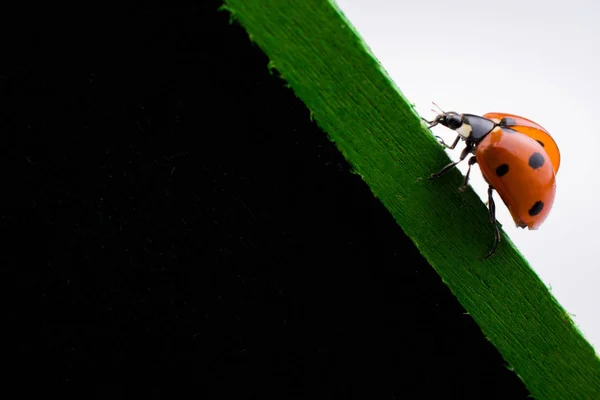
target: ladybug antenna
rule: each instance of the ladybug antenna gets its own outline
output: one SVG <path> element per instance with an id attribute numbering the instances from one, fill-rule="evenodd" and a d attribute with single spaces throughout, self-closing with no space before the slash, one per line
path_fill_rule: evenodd
<path id="1" fill-rule="evenodd" d="M 435 102 L 432 102 L 432 103 L 436 108 L 440 110 L 442 114 L 446 114 L 445 113 Z M 432 111 L 436 112 L 436 113 L 438 112 L 432 109 Z"/>

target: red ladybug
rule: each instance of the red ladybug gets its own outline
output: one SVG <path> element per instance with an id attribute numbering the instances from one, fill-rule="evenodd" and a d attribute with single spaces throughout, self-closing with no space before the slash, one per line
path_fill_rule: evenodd
<path id="1" fill-rule="evenodd" d="M 555 177 L 560 165 L 560 152 L 555 142 L 547 131 L 540 125 L 526 118 L 506 113 L 488 113 L 482 116 L 443 111 L 432 121 L 426 121 L 429 128 L 441 124 L 457 132 L 458 136 L 451 145 L 447 145 L 440 137 L 436 136 L 443 148 L 454 149 L 461 139 L 467 144 L 460 156 L 459 161 L 450 163 L 429 178 L 434 180 L 453 168 L 470 154 L 475 154 L 468 160 L 468 169 L 461 190 L 465 189 L 468 182 L 471 166 L 477 162 L 488 185 L 488 204 L 490 219 L 495 229 L 495 240 L 492 248 L 485 258 L 493 254 L 500 240 L 499 230 L 495 216 L 495 206 L 492 190 L 496 190 L 509 210 L 517 226 L 523 228 L 527 227 L 531 230 L 537 229 L 547 217 L 554 202 L 556 187 Z"/>

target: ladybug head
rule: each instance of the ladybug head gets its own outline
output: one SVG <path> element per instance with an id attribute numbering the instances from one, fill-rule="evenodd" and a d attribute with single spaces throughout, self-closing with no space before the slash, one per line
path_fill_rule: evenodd
<path id="1" fill-rule="evenodd" d="M 457 132 L 458 135 L 464 140 L 475 144 L 492 131 L 497 125 L 493 120 L 481 116 L 470 114 L 461 114 L 453 111 L 445 112 L 434 103 L 438 107 L 440 112 L 433 121 L 425 121 L 429 123 L 428 128 L 430 128 L 439 124 Z"/>
<path id="2" fill-rule="evenodd" d="M 447 127 L 450 129 L 455 130 L 459 129 L 463 123 L 463 115 L 455 112 L 445 112 L 436 116 L 434 122 L 435 122 Z"/>

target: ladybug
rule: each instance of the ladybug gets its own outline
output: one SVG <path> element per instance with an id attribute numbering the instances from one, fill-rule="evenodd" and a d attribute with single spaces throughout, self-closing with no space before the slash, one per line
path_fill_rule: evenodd
<path id="1" fill-rule="evenodd" d="M 440 144 L 446 149 L 454 149 L 461 139 L 465 141 L 466 145 L 458 161 L 446 165 L 438 172 L 431 175 L 430 179 L 436 179 L 452 169 L 469 155 L 473 153 L 468 162 L 468 169 L 462 185 L 459 190 L 463 191 L 467 186 L 472 165 L 478 164 L 484 178 L 488 184 L 488 204 L 490 220 L 495 230 L 494 245 L 485 257 L 486 259 L 494 253 L 500 241 L 500 234 L 495 215 L 495 205 L 492 192 L 496 190 L 510 212 L 517 227 L 536 230 L 548 216 L 554 202 L 556 187 L 555 177 L 560 165 L 560 153 L 556 143 L 546 129 L 531 120 L 516 115 L 504 113 L 488 113 L 482 116 L 441 111 L 433 121 L 424 120 L 430 128 L 440 124 L 457 132 L 458 136 L 451 145 L 447 145 L 440 136 L 436 136 Z"/>

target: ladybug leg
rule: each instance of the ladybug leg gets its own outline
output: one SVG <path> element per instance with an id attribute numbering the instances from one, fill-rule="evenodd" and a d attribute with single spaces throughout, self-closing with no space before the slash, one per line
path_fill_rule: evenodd
<path id="1" fill-rule="evenodd" d="M 429 121 L 426 119 L 422 117 L 421 118 L 424 122 L 428 124 L 428 127 L 429 129 L 439 124 L 439 122 L 434 120 L 435 121 Z"/>
<path id="2" fill-rule="evenodd" d="M 500 241 L 501 236 L 500 235 L 499 228 L 496 221 L 495 214 L 495 204 L 493 198 L 493 192 L 494 188 L 490 185 L 488 188 L 488 204 L 490 220 L 494 227 L 495 238 L 493 247 L 490 251 L 485 257 L 485 260 L 492 255 L 495 251 Z"/>
<path id="3" fill-rule="evenodd" d="M 438 142 L 443 148 L 452 150 L 453 149 L 454 149 L 460 140 L 461 137 L 459 136 L 458 135 L 452 144 L 453 145 L 447 145 L 443 139 L 439 136 L 435 136 L 438 140 Z"/>
<path id="4" fill-rule="evenodd" d="M 472 165 L 476 164 L 477 162 L 476 156 L 473 156 L 469 159 L 468 164 L 468 169 L 464 179 L 463 184 L 459 187 L 459 191 L 462 192 L 467 188 L 470 173 Z"/>
<path id="5" fill-rule="evenodd" d="M 439 172 L 433 174 L 427 179 L 436 179 L 438 178 L 453 168 L 459 163 L 464 160 L 467 156 L 472 150 L 472 146 L 468 144 L 465 148 L 461 153 L 459 160 L 451 163 L 442 168 Z"/>

